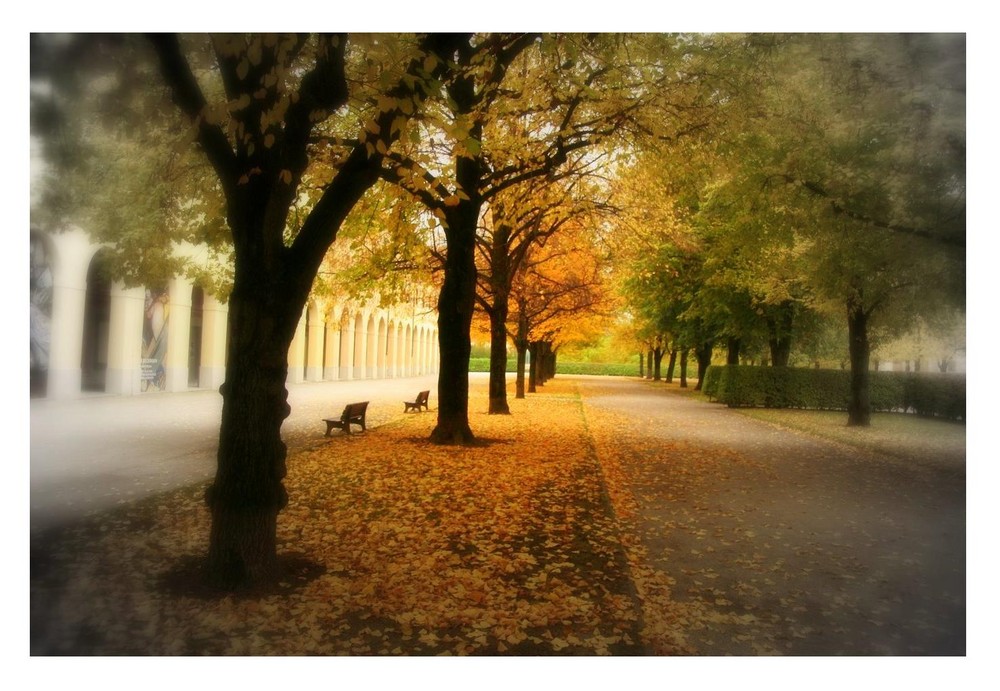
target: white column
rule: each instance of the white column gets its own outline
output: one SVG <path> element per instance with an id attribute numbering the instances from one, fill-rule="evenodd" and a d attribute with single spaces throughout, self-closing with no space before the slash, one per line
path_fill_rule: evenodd
<path id="1" fill-rule="evenodd" d="M 305 309 L 297 325 L 295 333 L 288 350 L 287 357 L 287 361 L 288 371 L 286 379 L 287 383 L 301 383 L 303 380 L 304 356 L 305 338 L 306 338 Z"/>
<path id="2" fill-rule="evenodd" d="M 358 379 L 373 379 L 375 376 L 375 367 L 377 360 L 378 327 L 375 324 L 375 317 L 371 316 L 364 324 L 364 329 L 361 333 L 361 341 L 362 345 L 361 352 L 363 354 L 362 363 L 362 374 Z"/>
<path id="3" fill-rule="evenodd" d="M 199 383 L 202 388 L 212 388 L 217 389 L 225 382 L 225 372 L 227 345 L 228 305 L 220 302 L 214 297 L 206 293 L 204 297 L 202 331 L 202 342 L 201 363 Z"/>
<path id="4" fill-rule="evenodd" d="M 165 390 L 172 392 L 188 390 L 188 379 L 192 285 L 187 279 L 179 277 L 173 279 L 168 283 L 169 297 L 169 313 L 167 321 L 167 335 L 168 341 L 165 372 L 166 376 Z"/>
<path id="5" fill-rule="evenodd" d="M 323 364 L 324 354 L 323 337 L 325 326 L 317 304 L 313 303 L 306 306 L 309 314 L 308 325 L 308 332 L 304 335 L 308 341 L 307 360 L 305 364 L 305 380 L 315 382 L 323 381 Z"/>
<path id="6" fill-rule="evenodd" d="M 87 279 L 87 271 L 95 249 L 82 231 L 74 230 L 66 233 L 53 236 L 54 254 L 50 268 L 53 275 L 53 286 L 47 397 L 55 399 L 79 398 L 81 391 L 81 366 Z"/>
<path id="7" fill-rule="evenodd" d="M 341 332 L 339 320 L 335 320 L 332 310 L 328 322 L 324 324 L 326 336 L 326 344 L 324 356 L 324 364 L 323 379 L 328 381 L 338 379 L 340 375 L 340 352 Z"/>
<path id="8" fill-rule="evenodd" d="M 111 289 L 111 308 L 108 338 L 106 392 L 121 395 L 135 395 L 141 392 L 140 375 L 145 292 L 144 287 L 125 289 L 120 282 L 115 282 Z"/>
<path id="9" fill-rule="evenodd" d="M 347 315 L 342 315 L 343 322 L 340 346 L 340 359 L 339 364 L 340 370 L 339 379 L 344 380 L 352 379 L 354 375 L 353 369 L 354 349 L 355 345 L 354 322 L 349 312 Z"/>

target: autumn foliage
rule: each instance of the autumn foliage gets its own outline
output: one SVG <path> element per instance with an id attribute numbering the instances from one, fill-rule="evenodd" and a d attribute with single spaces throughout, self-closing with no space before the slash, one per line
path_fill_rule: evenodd
<path id="1" fill-rule="evenodd" d="M 486 386 L 474 386 L 472 404 L 482 443 L 469 447 L 442 447 L 426 440 L 434 415 L 410 415 L 361 435 L 331 437 L 289 457 L 287 482 L 294 500 L 279 520 L 278 543 L 284 572 L 279 586 L 266 592 L 221 598 L 202 587 L 196 573 L 206 546 L 208 515 L 197 486 L 97 519 L 56 541 L 34 539 L 32 650 L 41 653 L 142 654 L 629 654 L 681 652 L 675 641 L 643 630 L 645 603 L 636 596 L 631 576 L 639 558 L 634 548 L 623 548 L 621 527 L 588 432 L 583 406 L 572 384 L 555 381 L 528 401 L 514 401 L 515 416 L 485 415 Z"/>

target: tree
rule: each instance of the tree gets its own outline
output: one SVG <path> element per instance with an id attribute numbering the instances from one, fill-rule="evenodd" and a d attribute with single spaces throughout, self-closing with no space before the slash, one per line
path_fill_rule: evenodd
<path id="1" fill-rule="evenodd" d="M 477 299 L 480 307 L 489 316 L 491 341 L 489 403 L 489 414 L 509 414 L 506 390 L 506 359 L 510 297 L 515 279 L 532 249 L 545 244 L 553 235 L 568 225 L 578 226 L 594 221 L 594 215 L 603 208 L 599 201 L 591 201 L 597 192 L 587 188 L 585 176 L 597 161 L 579 161 L 559 173 L 543 179 L 510 187 L 494 197 L 490 208 L 489 221 L 479 234 L 478 243 L 481 266 Z"/>
<path id="2" fill-rule="evenodd" d="M 758 148 L 745 177 L 796 230 L 808 282 L 827 305 L 838 304 L 847 321 L 852 381 L 848 425 L 870 425 L 869 367 L 872 339 L 906 330 L 914 317 L 943 303 L 964 308 L 965 168 L 964 83 L 965 50 L 963 35 L 816 35 L 783 37 L 774 56 L 772 86 L 761 91 L 768 116 L 760 120 L 753 133 Z"/>
<path id="3" fill-rule="evenodd" d="M 534 393 L 540 377 L 538 364 L 557 349 L 557 340 L 568 341 L 580 335 L 588 316 L 596 314 L 608 319 L 612 310 L 605 285 L 603 264 L 593 250 L 591 229 L 576 220 L 568 223 L 561 231 L 530 250 L 513 282 L 511 291 L 512 309 L 509 315 L 517 357 L 516 398 L 525 398 L 525 367 L 529 350 L 532 356 L 527 385 L 527 392 Z"/>
<path id="4" fill-rule="evenodd" d="M 229 302 L 229 341 L 216 476 L 206 496 L 212 518 L 207 570 L 212 581 L 226 588 L 254 587 L 272 582 L 277 575 L 276 517 L 288 500 L 283 484 L 286 451 L 279 429 L 290 411 L 286 400 L 287 350 L 319 266 L 350 209 L 377 180 L 382 159 L 413 115 L 430 96 L 457 39 L 449 35 L 378 38 L 358 43 L 344 35 L 236 35 L 184 37 L 162 34 L 148 36 L 161 77 L 200 151 L 208 161 L 223 208 L 233 254 L 233 279 Z M 300 202 L 307 188 L 315 195 L 306 208 Z M 124 55 L 126 61 L 141 54 Z"/>
<path id="5" fill-rule="evenodd" d="M 471 350 L 470 327 L 474 311 L 477 276 L 475 246 L 483 209 L 510 188 L 554 174 L 572 153 L 609 138 L 630 116 L 630 108 L 615 107 L 604 113 L 606 100 L 599 90 L 615 69 L 605 61 L 604 46 L 616 37 L 552 35 L 548 36 L 491 34 L 464 36 L 446 86 L 447 100 L 434 119 L 425 119 L 427 127 L 452 143 L 446 149 L 448 164 L 443 166 L 441 152 L 432 150 L 421 156 L 394 156 L 382 175 L 415 195 L 440 222 L 447 249 L 443 256 L 444 278 L 438 303 L 440 357 L 438 422 L 430 437 L 436 443 L 463 444 L 476 440 L 468 422 L 468 363 Z"/>

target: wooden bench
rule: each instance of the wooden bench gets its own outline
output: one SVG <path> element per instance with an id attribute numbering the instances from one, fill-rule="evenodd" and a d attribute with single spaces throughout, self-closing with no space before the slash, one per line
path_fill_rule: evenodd
<path id="1" fill-rule="evenodd" d="M 359 425 L 362 431 L 366 431 L 366 412 L 369 402 L 364 402 L 350 403 L 345 408 L 339 419 L 331 418 L 324 419 L 327 425 L 325 436 L 330 436 L 332 429 L 337 428 L 342 429 L 346 434 L 350 434 L 350 425 L 355 424 Z"/>
<path id="2" fill-rule="evenodd" d="M 420 391 L 415 401 L 411 402 L 404 402 L 404 413 L 413 410 L 420 412 L 421 408 L 429 410 L 428 400 L 430 391 Z"/>

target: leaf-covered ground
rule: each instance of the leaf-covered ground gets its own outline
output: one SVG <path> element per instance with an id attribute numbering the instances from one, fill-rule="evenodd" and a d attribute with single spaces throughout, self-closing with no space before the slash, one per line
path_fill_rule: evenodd
<path id="1" fill-rule="evenodd" d="M 323 437 L 288 458 L 290 505 L 279 516 L 279 547 L 286 576 L 272 593 L 221 597 L 200 587 L 199 568 L 207 547 L 208 521 L 201 485 L 174 492 L 73 525 L 32 534 L 31 645 L 32 654 L 245 655 L 775 655 L 964 654 L 965 645 L 965 535 L 964 439 L 954 439 L 943 462 L 926 453 L 917 464 L 776 427 L 648 382 L 602 378 L 558 378 L 524 401 L 511 399 L 512 416 L 486 416 L 485 380 L 476 381 L 471 392 L 472 426 L 484 443 L 471 449 L 429 445 L 435 412 L 403 415 L 362 435 Z"/>
<path id="2" fill-rule="evenodd" d="M 332 437 L 289 457 L 287 482 L 291 502 L 279 518 L 279 547 L 287 574 L 278 592 L 256 597 L 217 597 L 198 588 L 199 557 L 207 550 L 208 518 L 199 487 L 172 493 L 67 529 L 32 536 L 32 652 L 38 654 L 417 654 L 642 654 L 642 611 L 627 566 L 619 532 L 585 426 L 580 401 L 571 389 L 512 402 L 513 416 L 473 415 L 472 425 L 485 444 L 472 448 L 439 447 L 425 441 L 434 420 L 434 412 L 408 416 L 364 434 Z M 473 389 L 470 411 L 485 410 L 484 391 Z"/>

